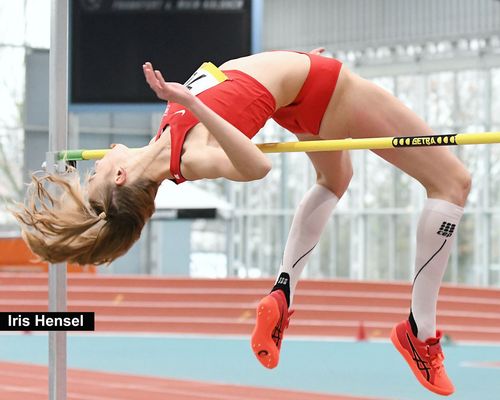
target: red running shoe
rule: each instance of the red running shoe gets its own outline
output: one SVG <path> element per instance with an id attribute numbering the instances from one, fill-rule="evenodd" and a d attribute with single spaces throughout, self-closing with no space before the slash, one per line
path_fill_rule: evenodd
<path id="1" fill-rule="evenodd" d="M 437 338 L 430 338 L 423 342 L 413 335 L 409 321 L 405 320 L 395 326 L 391 333 L 391 340 L 396 348 L 408 363 L 411 369 L 421 384 L 429 390 L 440 395 L 451 395 L 455 390 L 453 385 L 447 375 L 443 364 L 444 356 L 439 342 L 441 337 L 441 332 L 437 331 Z"/>
<path id="2" fill-rule="evenodd" d="M 257 310 L 256 324 L 251 339 L 252 350 L 257 358 L 264 367 L 272 369 L 278 365 L 280 353 L 281 343 L 283 338 L 284 330 L 289 326 L 289 319 L 293 311 L 289 312 L 285 296 L 281 290 L 275 290 L 261 300 L 257 306 Z"/>

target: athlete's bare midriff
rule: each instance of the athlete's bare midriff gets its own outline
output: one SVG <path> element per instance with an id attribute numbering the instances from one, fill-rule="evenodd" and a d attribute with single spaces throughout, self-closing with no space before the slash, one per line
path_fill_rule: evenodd
<path id="1" fill-rule="evenodd" d="M 218 67 L 222 70 L 229 70 L 234 69 L 245 73 L 260 82 L 273 96 L 276 102 L 276 108 L 284 107 L 294 101 L 306 79 L 309 72 L 310 62 L 308 55 L 293 52 L 283 51 L 276 51 L 272 52 L 261 53 L 228 61 Z"/>

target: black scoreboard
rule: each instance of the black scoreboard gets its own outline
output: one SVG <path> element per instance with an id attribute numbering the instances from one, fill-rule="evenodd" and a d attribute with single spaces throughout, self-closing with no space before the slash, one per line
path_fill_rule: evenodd
<path id="1" fill-rule="evenodd" d="M 160 69 L 167 81 L 184 82 L 203 61 L 210 61 L 217 65 L 229 59 L 248 55 L 251 51 L 251 0 L 73 0 L 71 4 L 70 29 L 70 103 L 75 104 L 90 103 L 95 104 L 118 103 L 150 103 L 159 101 L 144 81 L 141 64 L 149 60 L 155 68 Z"/>

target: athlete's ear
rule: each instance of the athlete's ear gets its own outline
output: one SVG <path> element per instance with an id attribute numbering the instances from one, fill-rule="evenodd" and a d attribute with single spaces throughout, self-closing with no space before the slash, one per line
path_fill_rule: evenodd
<path id="1" fill-rule="evenodd" d="M 127 174 L 125 169 L 123 167 L 119 167 L 117 171 L 116 172 L 114 181 L 117 186 L 121 186 L 126 183 L 127 178 Z"/>

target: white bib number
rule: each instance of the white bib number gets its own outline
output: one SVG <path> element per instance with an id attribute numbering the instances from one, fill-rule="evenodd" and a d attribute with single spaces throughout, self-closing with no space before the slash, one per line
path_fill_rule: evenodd
<path id="1" fill-rule="evenodd" d="M 213 64 L 209 62 L 205 62 L 200 66 L 184 84 L 191 92 L 195 96 L 210 88 L 211 88 L 228 79 L 224 73 L 220 70 Z"/>

